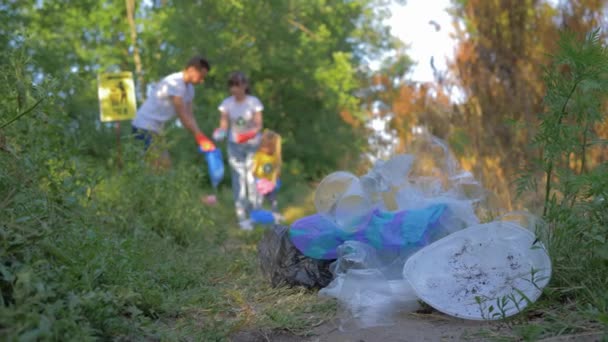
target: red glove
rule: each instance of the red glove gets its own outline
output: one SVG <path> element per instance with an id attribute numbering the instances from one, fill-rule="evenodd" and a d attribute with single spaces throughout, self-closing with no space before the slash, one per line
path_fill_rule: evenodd
<path id="1" fill-rule="evenodd" d="M 198 133 L 195 137 L 196 140 L 199 147 L 203 152 L 207 152 L 215 150 L 216 147 L 215 147 L 214 143 L 203 134 L 202 133 Z"/>
<path id="2" fill-rule="evenodd" d="M 236 142 L 236 143 L 240 144 L 248 141 L 256 136 L 258 132 L 254 129 L 243 133 L 237 134 L 235 138 Z"/>

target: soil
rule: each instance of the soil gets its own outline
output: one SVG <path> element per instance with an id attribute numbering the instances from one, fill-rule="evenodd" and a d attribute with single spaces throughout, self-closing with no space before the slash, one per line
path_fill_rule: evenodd
<path id="1" fill-rule="evenodd" d="M 404 314 L 398 317 L 395 325 L 343 331 L 338 328 L 340 323 L 338 319 L 326 323 L 312 330 L 308 336 L 299 336 L 285 332 L 275 332 L 249 331 L 241 332 L 233 336 L 231 342 L 264 342 L 268 341 L 287 342 L 377 342 L 432 341 L 485 341 L 479 334 L 483 329 L 489 329 L 498 330 L 497 326 L 486 322 L 460 320 L 439 313 L 435 312 L 429 314 Z"/>
<path id="2" fill-rule="evenodd" d="M 314 329 L 306 336 L 301 336 L 283 331 L 243 331 L 233 336 L 231 341 L 236 342 L 368 342 L 417 342 L 436 341 L 440 342 L 463 341 L 491 341 L 504 340 L 520 341 L 504 323 L 464 320 L 451 317 L 432 310 L 432 312 L 405 314 L 399 316 L 396 324 L 389 326 L 346 331 L 340 331 L 338 318 Z M 603 334 L 598 331 L 578 334 L 555 337 L 540 340 L 540 342 L 564 342 L 568 341 L 587 342 L 601 342 Z"/>

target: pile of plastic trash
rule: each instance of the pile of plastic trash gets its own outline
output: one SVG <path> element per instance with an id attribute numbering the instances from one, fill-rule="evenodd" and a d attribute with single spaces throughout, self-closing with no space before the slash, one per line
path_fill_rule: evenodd
<path id="1" fill-rule="evenodd" d="M 435 137 L 430 136 L 410 154 L 398 155 L 386 161 L 378 161 L 367 174 L 360 177 L 348 172 L 341 171 L 330 174 L 318 185 L 314 200 L 317 213 L 294 222 L 289 228 L 281 227 L 268 231 L 258 247 L 263 272 L 275 286 L 282 284 L 321 288 L 320 295 L 337 298 L 342 309 L 342 328 L 390 325 L 397 313 L 416 311 L 422 301 L 446 314 L 466 319 L 483 320 L 501 319 L 518 313 L 540 296 L 551 275 L 551 263 L 544 246 L 535 233 L 539 221 L 527 213 L 511 213 L 482 225 L 475 211 L 483 202 L 486 192 L 471 173 L 461 170 L 446 145 Z"/>

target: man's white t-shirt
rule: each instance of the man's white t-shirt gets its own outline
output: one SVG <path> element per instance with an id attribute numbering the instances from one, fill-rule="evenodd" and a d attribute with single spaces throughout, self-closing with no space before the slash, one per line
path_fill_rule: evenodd
<path id="1" fill-rule="evenodd" d="M 154 89 L 137 112 L 136 117 L 131 124 L 137 128 L 148 130 L 155 132 L 160 132 L 166 122 L 176 117 L 176 111 L 171 97 L 176 96 L 181 97 L 184 104 L 192 102 L 194 97 L 194 88 L 192 84 L 185 84 L 182 72 L 177 72 L 166 77 L 156 84 Z"/>
<path id="2" fill-rule="evenodd" d="M 230 125 L 230 131 L 229 138 L 231 142 L 236 142 L 236 135 L 243 133 L 255 128 L 254 116 L 256 112 L 261 112 L 264 108 L 260 100 L 256 97 L 248 94 L 243 101 L 239 102 L 232 96 L 225 99 L 218 108 L 222 112 L 228 114 Z M 247 144 L 254 144 L 259 143 L 259 137 L 248 141 Z"/>

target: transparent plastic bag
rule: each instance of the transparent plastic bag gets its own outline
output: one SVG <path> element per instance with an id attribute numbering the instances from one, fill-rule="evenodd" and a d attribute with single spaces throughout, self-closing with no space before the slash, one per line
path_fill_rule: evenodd
<path id="1" fill-rule="evenodd" d="M 424 226 L 423 238 L 409 245 L 404 243 L 402 248 L 392 249 L 380 244 L 367 245 L 373 240 L 345 241 L 338 249 L 338 258 L 331 267 L 334 278 L 330 285 L 321 290 L 319 294 L 337 298 L 340 303 L 343 329 L 377 326 L 391 324 L 396 313 L 400 311 L 411 312 L 419 307 L 416 295 L 403 275 L 403 266 L 410 256 L 427 245 L 464 228 L 479 223 L 473 207 L 483 196 L 483 190 L 470 173 L 460 170 L 457 163 L 447 147 L 442 141 L 431 136 L 423 136 L 411 150 L 415 153 L 396 155 L 386 161 L 378 160 L 370 171 L 360 178 L 343 171 L 332 173 L 320 183 L 315 196 L 318 212 L 345 231 L 352 234 L 354 228 L 364 231 L 374 232 L 379 236 L 398 234 L 405 242 L 410 234 Z M 303 222 L 305 226 L 314 225 L 316 234 L 329 234 L 328 229 L 333 229 L 330 224 L 320 225 L 312 216 Z M 430 225 L 421 213 L 436 206 L 443 208 L 438 220 L 432 220 Z M 386 222 L 382 225 L 366 230 L 349 224 L 353 222 L 368 222 L 368 225 Z M 386 220 L 367 219 L 370 212 L 386 212 Z M 309 248 L 315 244 L 308 241 L 299 245 Z M 336 210 L 341 204 L 346 210 Z M 355 240 L 359 235 L 349 235 Z M 343 201 L 349 197 L 352 201 Z"/>
<path id="2" fill-rule="evenodd" d="M 318 186 L 315 193 L 314 202 L 318 213 L 324 216 L 329 220 L 345 228 L 349 227 L 351 223 L 361 217 L 371 207 L 371 203 L 359 180 L 355 175 L 343 171 L 339 171 L 331 174 L 324 178 Z"/>
<path id="3" fill-rule="evenodd" d="M 521 287 L 528 298 L 535 300 L 541 294 L 522 284 L 526 276 L 541 288 L 547 284 L 551 269 L 544 246 L 537 243 L 533 233 L 543 224 L 531 215 L 513 212 L 485 225 L 479 225 L 478 213 L 497 213 L 497 208 L 488 206 L 490 195 L 469 171 L 462 170 L 446 143 L 428 133 L 419 135 L 409 148 L 408 154 L 396 155 L 385 161 L 377 161 L 368 173 L 359 178 L 351 173 L 342 171 L 331 174 L 320 183 L 314 196 L 318 213 L 294 224 L 296 235 L 291 241 L 306 254 L 322 256 L 332 247 L 330 255 L 337 258 L 330 268 L 335 279 L 319 294 L 337 298 L 341 306 L 342 329 L 369 327 L 391 324 L 396 313 L 418 309 L 418 297 L 446 313 L 464 318 L 479 319 L 471 310 L 473 304 L 479 304 L 494 318 L 495 308 L 482 299 L 476 303 L 470 288 L 465 303 L 451 303 L 463 297 L 457 291 L 462 282 L 457 276 L 478 276 L 474 267 L 499 267 L 505 271 L 475 288 L 489 298 L 491 294 L 511 296 L 522 309 L 522 296 L 517 297 L 518 291 L 505 292 L 501 281 Z M 453 273 L 450 269 L 450 260 L 445 254 L 446 246 L 461 246 L 484 237 L 474 249 L 479 252 L 462 263 L 465 271 Z M 519 264 L 530 268 L 518 273 L 523 279 L 509 277 L 509 251 Z M 443 208 L 437 219 L 425 219 L 420 213 L 437 206 Z M 539 247 L 534 252 L 522 247 L 521 243 Z M 508 315 L 515 314 L 512 308 L 502 307 Z M 436 278 L 443 281 L 436 284 L 428 281 Z M 507 227 L 505 231 L 496 231 L 496 227 Z M 467 243 L 460 240 L 462 236 L 468 236 Z M 415 241 L 408 242 L 411 236 L 416 236 Z M 401 248 L 389 248 L 397 244 Z M 469 236 L 474 231 L 477 236 Z"/>
<path id="4" fill-rule="evenodd" d="M 341 308 L 340 319 L 340 329 L 345 330 L 395 324 L 394 318 L 397 313 L 416 311 L 419 307 L 418 300 L 410 284 L 404 280 L 397 270 L 390 267 L 391 261 L 399 258 L 399 256 L 391 253 L 379 256 L 373 247 L 356 241 L 347 241 L 339 249 L 339 257 L 332 265 L 332 271 L 335 277 L 330 284 L 319 292 L 320 295 L 336 298 Z"/>
<path id="5" fill-rule="evenodd" d="M 545 248 L 548 249 L 549 247 L 549 232 L 548 227 L 545 221 L 541 218 L 526 211 L 521 210 L 519 211 L 515 211 L 509 212 L 501 216 L 496 219 L 498 221 L 512 222 L 528 230 L 533 233 L 538 240 L 542 242 Z"/>

